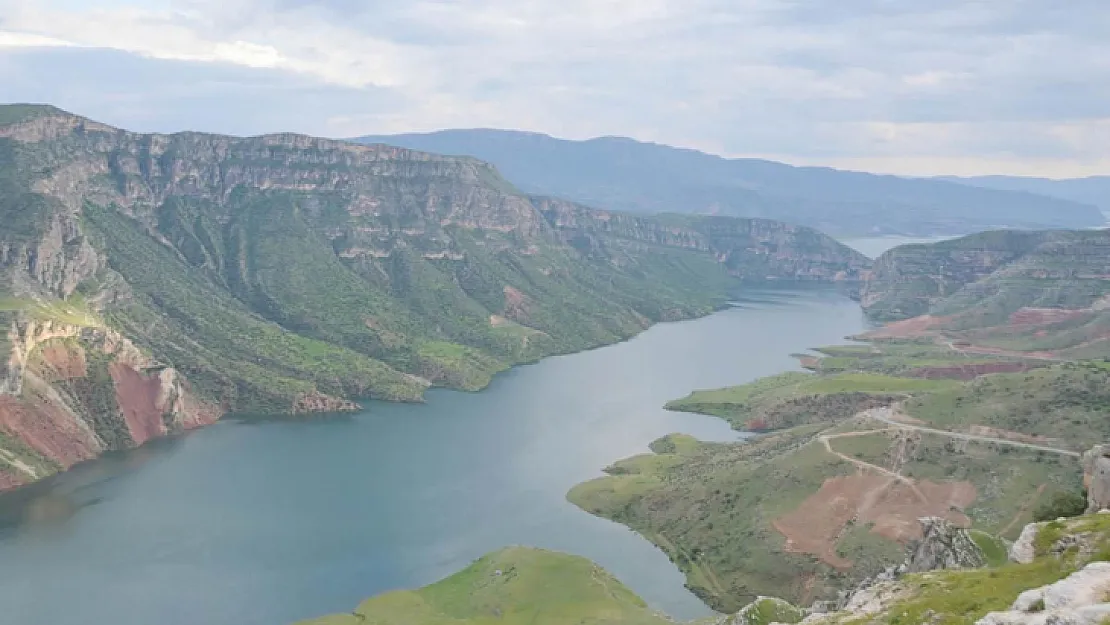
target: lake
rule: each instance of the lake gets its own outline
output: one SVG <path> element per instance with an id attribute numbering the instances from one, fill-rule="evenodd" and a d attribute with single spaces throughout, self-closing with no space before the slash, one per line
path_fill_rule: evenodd
<path id="1" fill-rule="evenodd" d="M 897 246 L 913 244 L 934 243 L 959 237 L 955 236 L 923 237 L 910 237 L 894 235 L 883 236 L 848 238 L 841 239 L 841 242 L 874 260 L 883 253 Z"/>
<path id="2" fill-rule="evenodd" d="M 6 624 L 39 625 L 78 622 L 93 625 L 279 625 L 303 618 L 352 610 L 361 599 L 391 589 L 422 586 L 459 570 L 484 553 L 507 545 L 524 544 L 580 554 L 602 564 L 656 608 L 682 620 L 707 615 L 710 611 L 683 587 L 683 576 L 656 547 L 624 527 L 588 515 L 565 501 L 565 492 L 617 459 L 645 451 L 652 440 L 675 431 L 710 440 L 734 440 L 741 436 L 715 418 L 665 412 L 661 405 L 694 389 L 741 383 L 798 366 L 788 354 L 837 341 L 866 327 L 858 306 L 831 288 L 748 289 L 734 308 L 698 320 L 658 325 L 628 342 L 520 367 L 498 377 L 488 390 L 472 394 L 435 389 L 420 406 L 368 402 L 365 412 L 349 417 L 305 421 L 225 422 L 197 432 L 98 460 L 0 500 L 0 611 Z"/>

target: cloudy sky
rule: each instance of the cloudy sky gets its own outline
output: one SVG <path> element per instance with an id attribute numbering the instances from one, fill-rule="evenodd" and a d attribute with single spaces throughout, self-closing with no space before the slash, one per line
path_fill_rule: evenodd
<path id="1" fill-rule="evenodd" d="M 725 154 L 909 174 L 998 173 L 1060 177 L 1110 173 L 1110 0 L 363 0 L 0 0 L 0 101 L 49 102 L 102 121 L 141 131 L 203 130 L 246 135 L 289 130 L 333 137 L 466 127 L 524 128 L 567 138 L 622 135 Z"/>

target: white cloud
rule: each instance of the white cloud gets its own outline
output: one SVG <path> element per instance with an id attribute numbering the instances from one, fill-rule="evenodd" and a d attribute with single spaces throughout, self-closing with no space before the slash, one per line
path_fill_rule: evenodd
<path id="1" fill-rule="evenodd" d="M 1110 13 L 1103 0 L 1073 0 L 1064 7 L 1050 0 L 912 2 L 865 0 L 848 4 L 814 0 L 229 0 L 86 0 L 0 0 L 0 83 L 40 93 L 42 86 L 16 80 L 13 57 L 49 59 L 41 49 L 62 46 L 119 51 L 154 61 L 210 64 L 209 76 L 222 75 L 227 67 L 256 72 L 270 84 L 297 89 L 298 96 L 265 102 L 273 129 L 346 135 L 469 126 L 515 127 L 572 137 L 618 134 L 738 155 L 774 154 L 796 162 L 866 162 L 890 167 L 951 166 L 956 174 L 976 162 L 1017 170 L 1027 163 L 1085 172 L 1107 161 L 1104 121 L 1110 108 Z M 143 107 L 111 106 L 90 87 L 65 92 L 68 107 L 103 106 L 118 124 Z M 190 71 L 193 82 L 161 88 L 201 92 L 209 99 L 254 97 Z M 258 118 L 226 117 L 214 125 L 257 130 Z M 158 97 L 137 84 L 115 101 L 137 102 Z M 197 109 L 193 126 L 213 125 L 211 113 Z M 158 126 L 156 114 L 143 110 L 143 119 Z M 223 114 L 250 106 L 226 106 Z"/>
<path id="2" fill-rule="evenodd" d="M 27 33 L 0 31 L 0 48 L 32 48 L 55 47 L 70 47 L 75 45 L 72 42 L 41 35 Z"/>

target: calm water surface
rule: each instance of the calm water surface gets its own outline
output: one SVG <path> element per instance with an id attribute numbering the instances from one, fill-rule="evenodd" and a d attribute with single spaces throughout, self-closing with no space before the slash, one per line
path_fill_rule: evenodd
<path id="1" fill-rule="evenodd" d="M 883 236 L 876 237 L 848 238 L 840 241 L 846 245 L 873 259 L 892 248 L 902 245 L 925 243 L 933 243 L 958 237 L 954 236 L 926 237 Z"/>
<path id="2" fill-rule="evenodd" d="M 683 587 L 683 577 L 661 552 L 627 528 L 587 515 L 564 501 L 567 490 L 617 459 L 645 451 L 652 440 L 677 430 L 715 441 L 739 437 L 718 419 L 662 411 L 662 403 L 694 389 L 739 383 L 797 367 L 789 353 L 836 341 L 865 327 L 856 304 L 830 290 L 753 290 L 733 309 L 699 320 L 657 326 L 626 343 L 514 369 L 479 394 L 434 390 L 425 405 L 368 404 L 368 411 L 350 418 L 307 422 L 223 423 L 195 433 L 94 462 L 25 491 L 0 498 L 0 570 L 0 621 L 17 625 L 76 623 L 91 625 L 277 625 L 326 613 L 350 611 L 361 599 L 386 590 L 422 586 L 457 571 L 482 554 L 510 544 L 532 545 L 584 555 L 604 565 L 654 606 L 681 620 L 706 615 L 709 610 Z"/>

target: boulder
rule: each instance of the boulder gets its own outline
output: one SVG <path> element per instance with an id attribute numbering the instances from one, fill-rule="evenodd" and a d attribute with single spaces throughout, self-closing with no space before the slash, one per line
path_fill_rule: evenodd
<path id="1" fill-rule="evenodd" d="M 1110 590 L 1110 562 L 1094 562 L 1058 582 L 1024 592 L 1017 598 L 1008 611 L 990 613 L 979 620 L 976 625 L 1099 625 L 1110 617 L 1110 603 L 1105 602 Z"/>
<path id="2" fill-rule="evenodd" d="M 1013 562 L 1027 564 L 1033 562 L 1035 554 L 1034 542 L 1041 524 L 1035 523 L 1030 523 L 1025 526 L 1019 537 L 1011 547 L 1009 553 L 1009 559 Z"/>
<path id="3" fill-rule="evenodd" d="M 924 537 L 913 546 L 901 572 L 914 573 L 944 569 L 975 568 L 986 566 L 986 556 L 971 537 L 967 530 L 956 526 L 944 519 L 936 517 L 920 518 Z"/>
<path id="4" fill-rule="evenodd" d="M 1083 455 L 1082 460 L 1084 475 L 1084 484 L 1088 491 L 1088 508 L 1087 512 L 1091 513 L 1110 508 L 1110 445 L 1097 445 Z"/>

